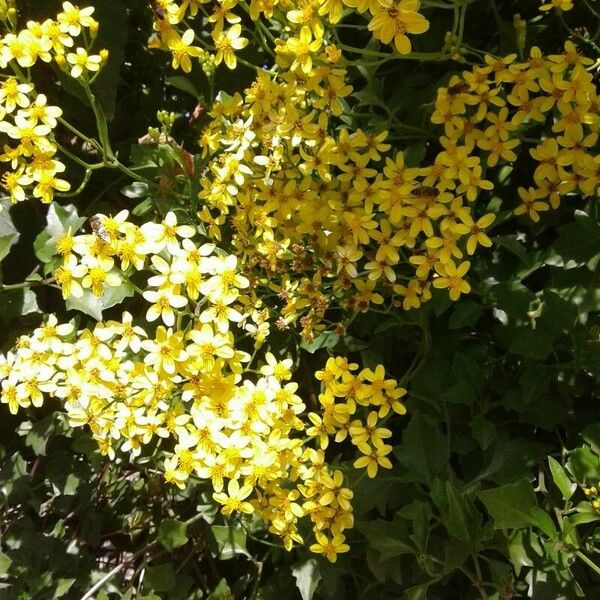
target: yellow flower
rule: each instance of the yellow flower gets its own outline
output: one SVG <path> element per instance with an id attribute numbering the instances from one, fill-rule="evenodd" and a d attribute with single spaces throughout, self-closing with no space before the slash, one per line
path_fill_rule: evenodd
<path id="1" fill-rule="evenodd" d="M 167 45 L 172 54 L 172 66 L 175 70 L 181 66 L 182 70 L 186 73 L 190 72 L 192 67 L 190 57 L 201 57 L 205 52 L 200 48 L 192 45 L 195 35 L 193 29 L 187 29 L 181 37 L 175 33 L 167 38 Z"/>
<path id="2" fill-rule="evenodd" d="M 366 468 L 368 477 L 375 478 L 379 466 L 389 469 L 392 469 L 392 464 L 387 455 L 393 450 L 392 446 L 384 444 L 381 440 L 373 440 L 374 444 L 374 448 L 365 443 L 358 443 L 358 450 L 364 455 L 355 460 L 353 464 L 355 469 Z"/>
<path id="3" fill-rule="evenodd" d="M 473 220 L 470 215 L 468 217 L 464 218 L 462 223 L 455 226 L 453 230 L 461 235 L 469 235 L 467 242 L 467 252 L 469 255 L 473 255 L 478 244 L 489 248 L 492 244 L 490 238 L 482 231 L 491 225 L 495 219 L 495 215 L 491 213 L 488 214 L 483 216 L 475 222 Z"/>
<path id="4" fill-rule="evenodd" d="M 252 493 L 253 489 L 251 485 L 245 484 L 240 488 L 239 482 L 235 479 L 231 479 L 228 483 L 227 489 L 227 493 L 213 493 L 213 499 L 223 505 L 222 513 L 227 516 L 231 515 L 235 511 L 250 514 L 254 511 L 254 507 L 248 502 L 243 501 Z"/>
<path id="5" fill-rule="evenodd" d="M 433 280 L 434 287 L 439 288 L 447 288 L 451 299 L 456 302 L 462 293 L 470 293 L 471 287 L 463 278 L 469 269 L 471 264 L 467 261 L 463 261 L 457 268 L 453 261 L 449 261 L 444 264 L 440 263 L 436 265 L 436 269 L 440 275 Z"/>
<path id="6" fill-rule="evenodd" d="M 528 214 L 531 219 L 535 222 L 540 220 L 539 212 L 543 212 L 549 210 L 549 205 L 545 202 L 541 201 L 542 194 L 540 190 L 530 187 L 527 190 L 521 186 L 517 190 L 522 203 L 514 210 L 514 215 Z"/>
<path id="7" fill-rule="evenodd" d="M 186 306 L 188 302 L 187 298 L 179 294 L 179 285 L 168 285 L 156 291 L 150 290 L 144 292 L 142 297 L 152 304 L 146 313 L 146 320 L 151 323 L 160 317 L 166 326 L 171 327 L 175 324 L 175 313 L 172 308 L 182 308 Z"/>
<path id="8" fill-rule="evenodd" d="M 376 0 L 370 7 L 374 18 L 368 23 L 368 29 L 373 32 L 374 37 L 387 44 L 393 40 L 396 48 L 400 54 L 409 54 L 411 50 L 411 43 L 406 34 L 420 34 L 426 32 L 429 28 L 429 22 L 418 11 L 420 4 L 420 0 L 401 0 L 398 4 L 393 0 Z"/>
<path id="9" fill-rule="evenodd" d="M 82 76 L 86 71 L 95 72 L 99 71 L 102 60 L 101 55 L 88 55 L 87 51 L 84 48 L 78 47 L 75 53 L 67 53 L 66 58 L 67 62 L 72 65 L 70 73 L 71 77 L 76 78 L 76 79 Z"/>
<path id="10" fill-rule="evenodd" d="M 573 7 L 573 0 L 550 0 L 550 2 L 545 3 L 540 6 L 538 10 L 544 11 L 548 11 L 554 8 L 561 11 L 570 11 Z"/>
<path id="11" fill-rule="evenodd" d="M 147 353 L 144 361 L 147 365 L 151 365 L 155 371 L 165 370 L 164 372 L 172 375 L 176 372 L 177 364 L 184 361 L 189 357 L 183 348 L 183 332 L 178 331 L 174 334 L 171 328 L 167 329 L 161 325 L 157 328 L 154 340 L 145 340 L 141 342 L 141 346 Z"/>
<path id="12" fill-rule="evenodd" d="M 283 51 L 291 54 L 294 58 L 291 66 L 291 70 L 300 69 L 303 73 L 308 74 L 312 71 L 313 66 L 312 61 L 314 55 L 320 48 L 322 44 L 322 39 L 318 38 L 314 40 L 310 26 L 304 25 L 301 29 L 298 37 L 290 37 L 287 41 Z"/>
<path id="13" fill-rule="evenodd" d="M 91 16 L 95 10 L 94 7 L 88 7 L 81 9 L 68 1 L 64 1 L 62 5 L 63 11 L 57 15 L 57 20 L 59 24 L 60 31 L 74 37 L 78 36 L 81 32 L 82 27 L 91 27 L 95 22 Z"/>
<path id="14" fill-rule="evenodd" d="M 322 532 L 316 532 L 315 535 L 317 542 L 309 547 L 311 552 L 325 555 L 330 562 L 335 563 L 337 559 L 337 554 L 348 552 L 351 548 L 346 544 L 344 543 L 345 539 L 344 535 L 340 534 L 334 534 L 331 540 Z"/>
<path id="15" fill-rule="evenodd" d="M 223 60 L 229 69 L 235 69 L 237 63 L 236 56 L 234 51 L 244 49 L 248 43 L 248 39 L 240 37 L 242 29 L 240 24 L 235 24 L 230 29 L 225 32 L 213 32 L 213 36 L 216 52 L 214 60 L 215 65 L 219 65 Z"/>

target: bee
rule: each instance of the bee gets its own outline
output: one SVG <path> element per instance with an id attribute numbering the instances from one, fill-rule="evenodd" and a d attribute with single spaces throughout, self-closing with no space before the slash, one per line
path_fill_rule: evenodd
<path id="1" fill-rule="evenodd" d="M 434 198 L 438 196 L 439 192 L 437 188 L 429 186 L 421 185 L 411 190 L 410 195 L 416 198 L 430 197 Z"/>
<path id="2" fill-rule="evenodd" d="M 470 84 L 466 82 L 461 82 L 449 87 L 447 90 L 448 96 L 452 96 L 467 92 L 470 88 Z"/>
<path id="3" fill-rule="evenodd" d="M 95 216 L 90 217 L 89 222 L 93 233 L 105 243 L 110 243 L 111 239 L 102 222 L 98 215 L 93 215 Z"/>
<path id="4" fill-rule="evenodd" d="M 154 13 L 157 19 L 162 20 L 164 20 L 165 16 L 164 12 L 162 8 L 157 1 L 152 1 L 151 4 Z"/>

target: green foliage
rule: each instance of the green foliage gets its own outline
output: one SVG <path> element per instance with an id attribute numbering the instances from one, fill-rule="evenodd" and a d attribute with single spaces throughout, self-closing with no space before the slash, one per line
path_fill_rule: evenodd
<path id="1" fill-rule="evenodd" d="M 600 212 L 596 199 L 572 196 L 539 223 L 518 219 L 491 198 L 488 209 L 496 213 L 492 248 L 476 255 L 471 268 L 473 292 L 453 304 L 435 290 L 432 302 L 412 311 L 358 313 L 347 333 L 326 331 L 295 348 L 302 364 L 318 367 L 329 353 L 343 353 L 369 367 L 383 361 L 387 371 L 408 387 L 407 419 L 393 421 L 394 470 L 379 472 L 375 479 L 362 479 L 344 463 L 354 494 L 355 526 L 347 536 L 352 550 L 332 565 L 300 546 L 288 554 L 255 522 L 217 514 L 208 487 L 198 483 L 182 491 L 166 484 L 155 467 L 159 450 L 144 450 L 138 462 L 102 457 L 89 431 L 71 428 L 56 404 L 29 410 L 23 423 L 3 411 L 0 426 L 0 600 L 79 598 L 102 581 L 93 597 L 99 600 L 291 599 L 332 600 L 373 598 L 415 600 L 531 598 L 535 600 L 596 597 L 600 589 L 599 548 L 600 429 L 599 418 L 600 336 Z M 5 350 L 44 313 L 60 313 L 71 319 L 75 310 L 98 321 L 134 292 L 134 281 L 64 302 L 55 287 L 41 292 L 42 277 L 36 270 L 18 279 L 19 267 L 40 260 L 45 277 L 60 263 L 55 243 L 65 234 L 76 232 L 101 208 L 113 214 L 125 206 L 136 216 L 163 212 L 172 205 L 195 208 L 197 189 L 186 189 L 182 198 L 107 170 L 69 204 L 59 201 L 17 229 L 18 208 L 0 212 L 0 316 Z M 159 108 L 175 112 L 181 125 L 195 102 L 209 97 L 216 80 L 177 75 L 132 46 L 149 20 L 147 2 L 95 1 L 102 36 L 99 42 L 114 58 L 94 83 L 122 160 L 148 176 L 185 170 L 185 160 L 169 144 L 137 145 Z M 415 141 L 410 133 L 423 128 L 438 87 L 466 65 L 449 61 L 441 65 L 399 60 L 373 65 L 364 60 L 352 70 L 354 110 L 366 110 L 368 121 L 345 115 L 350 126 L 386 128 L 401 114 L 408 135 L 403 139 L 407 164 L 417 165 L 427 151 L 432 132 Z M 517 9 L 534 14 L 538 3 L 498 3 L 501 14 L 484 2 L 455 2 L 473 11 L 467 30 L 469 44 L 497 54 L 520 52 L 510 19 Z M 60 106 L 81 118 L 84 133 L 95 127 L 86 99 L 63 79 L 56 89 L 68 96 Z M 503 172 L 494 194 L 510 203 L 529 171 L 525 163 Z M 546 51 L 555 51 L 564 35 L 541 25 L 528 31 Z M 457 11 L 436 10 L 431 17 L 432 37 L 448 30 Z M 32 18 L 51 13 L 56 2 L 24 2 Z M 362 46 L 365 30 L 348 28 L 340 34 L 341 42 Z M 193 152 L 199 130 L 182 125 L 181 143 Z M 242 84 L 223 74 L 221 87 L 234 92 Z M 317 382 L 299 378 L 307 397 Z M 422 2 L 428 10 L 445 3 Z M 197 157 L 196 173 L 205 167 Z M 24 236 L 33 250 L 20 243 Z"/>

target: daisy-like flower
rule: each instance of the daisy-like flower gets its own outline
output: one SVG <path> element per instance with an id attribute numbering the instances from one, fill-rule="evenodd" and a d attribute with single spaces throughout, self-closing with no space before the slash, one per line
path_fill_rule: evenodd
<path id="1" fill-rule="evenodd" d="M 398 52 L 402 54 L 409 54 L 411 50 L 411 42 L 406 34 L 420 34 L 426 32 L 429 28 L 429 22 L 418 11 L 420 4 L 419 0 L 401 0 L 398 4 L 393 0 L 376 0 L 372 8 L 373 18 L 368 25 L 368 29 L 373 32 L 374 37 L 387 44 L 393 42 Z"/>
<path id="2" fill-rule="evenodd" d="M 235 69 L 237 62 L 235 51 L 240 50 L 246 47 L 248 43 L 248 39 L 240 37 L 242 28 L 240 24 L 235 24 L 230 29 L 225 32 L 213 33 L 216 52 L 214 61 L 217 66 L 223 61 L 229 69 Z"/>
<path id="3" fill-rule="evenodd" d="M 160 288 L 158 291 L 150 290 L 143 293 L 143 297 L 152 304 L 146 313 L 146 320 L 151 323 L 160 317 L 166 326 L 171 327 L 175 325 L 175 313 L 173 308 L 183 308 L 188 302 L 187 298 L 179 294 L 179 286 L 175 285 L 171 285 Z"/>
<path id="4" fill-rule="evenodd" d="M 57 15 L 57 19 L 59 26 L 61 32 L 68 34 L 72 37 L 80 36 L 82 27 L 91 27 L 96 21 L 90 16 L 94 13 L 95 7 L 88 7 L 81 9 L 68 1 L 64 1 L 62 5 L 63 11 Z"/>

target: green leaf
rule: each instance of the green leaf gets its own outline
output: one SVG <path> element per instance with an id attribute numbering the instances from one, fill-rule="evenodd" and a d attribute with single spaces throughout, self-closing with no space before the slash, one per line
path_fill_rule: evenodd
<path id="1" fill-rule="evenodd" d="M 233 600 L 234 597 L 229 586 L 224 578 L 220 580 L 220 581 L 216 588 L 214 589 L 208 597 L 208 600 Z"/>
<path id="2" fill-rule="evenodd" d="M 19 237 L 17 233 L 12 233 L 4 236 L 0 236 L 0 261 L 8 255 L 13 244 L 15 244 L 18 238 Z"/>
<path id="3" fill-rule="evenodd" d="M 176 581 L 176 573 L 172 563 L 166 563 L 156 566 L 147 566 L 144 579 L 144 586 L 158 592 L 168 592 L 174 588 Z"/>
<path id="4" fill-rule="evenodd" d="M 64 597 L 71 588 L 76 580 L 75 578 L 60 578 L 56 581 L 53 596 L 52 595 L 53 600 L 57 600 Z"/>
<path id="5" fill-rule="evenodd" d="M 390 558 L 404 554 L 415 554 L 416 550 L 410 542 L 406 522 L 400 520 L 388 521 L 380 519 L 357 523 L 357 529 L 366 537 L 369 547 L 380 553 L 380 559 L 384 561 Z"/>
<path id="6" fill-rule="evenodd" d="M 482 308 L 480 304 L 472 300 L 467 299 L 460 302 L 456 305 L 452 314 L 449 320 L 449 325 L 450 329 L 459 329 L 463 327 L 470 327 L 475 324 L 482 312 Z"/>
<path id="7" fill-rule="evenodd" d="M 191 80 L 187 77 L 183 76 L 173 76 L 166 78 L 165 83 L 185 92 L 198 99 L 203 97 Z"/>
<path id="8" fill-rule="evenodd" d="M 32 423 L 25 439 L 26 445 L 32 448 L 32 450 L 36 456 L 46 456 L 46 446 L 56 424 L 53 416 Z"/>
<path id="9" fill-rule="evenodd" d="M 332 349 L 337 345 L 340 339 L 336 333 L 330 331 L 326 331 L 317 336 L 312 342 L 305 342 L 301 343 L 300 347 L 310 353 L 313 354 L 319 349 L 323 348 Z"/>
<path id="10" fill-rule="evenodd" d="M 86 219 L 83 217 L 79 217 L 75 206 L 71 204 L 63 207 L 55 202 L 50 204 L 47 215 L 47 224 L 45 231 L 55 238 L 65 233 L 70 230 L 72 234 L 77 232 Z"/>
<path id="11" fill-rule="evenodd" d="M 227 526 L 223 526 L 215 525 L 210 528 L 216 541 L 218 550 L 218 558 L 221 560 L 229 560 L 238 554 L 249 555 L 246 546 L 246 534 L 244 530 L 233 525 Z"/>
<path id="12" fill-rule="evenodd" d="M 583 262 L 588 260 L 600 252 L 600 225 L 584 212 L 580 211 L 575 211 L 575 222 L 558 227 L 558 238 L 554 244 L 554 248 L 556 252 L 566 259 L 572 259 L 579 262 Z"/>
<path id="13" fill-rule="evenodd" d="M 186 544 L 189 538 L 186 533 L 187 526 L 183 522 L 173 519 L 168 519 L 161 523 L 158 530 L 158 538 L 161 544 L 168 550 L 172 550 Z"/>
<path id="14" fill-rule="evenodd" d="M 449 533 L 459 540 L 469 544 L 473 543 L 478 539 L 478 535 L 482 520 L 482 514 L 476 510 L 469 498 L 465 495 L 460 493 L 451 481 L 446 481 L 446 493 L 448 501 L 449 511 L 448 517 L 445 524 Z"/>
<path id="15" fill-rule="evenodd" d="M 397 447 L 395 454 L 399 460 L 419 481 L 430 484 L 435 476 L 446 466 L 448 459 L 448 452 L 446 439 L 437 426 L 433 424 L 418 412 L 411 420 L 403 435 L 401 445 Z"/>
<path id="16" fill-rule="evenodd" d="M 549 455 L 548 460 L 549 466 L 552 476 L 554 482 L 561 493 L 564 500 L 566 501 L 570 499 L 577 487 L 576 483 L 571 482 L 561 464 Z"/>
<path id="17" fill-rule="evenodd" d="M 525 265 L 529 265 L 530 261 L 530 256 L 525 247 L 518 239 L 517 235 L 505 235 L 503 236 L 497 236 L 493 237 L 493 243 L 498 246 L 506 248 L 508 250 L 520 259 Z"/>
<path id="18" fill-rule="evenodd" d="M 66 308 L 69 310 L 76 310 L 89 315 L 98 321 L 102 320 L 102 311 L 121 303 L 126 298 L 134 295 L 134 289 L 129 283 L 123 283 L 116 287 L 109 286 L 105 287 L 102 296 L 96 296 L 89 290 L 84 290 L 82 298 L 69 297 L 66 302 Z"/>
<path id="19" fill-rule="evenodd" d="M 0 301 L 2 309 L 0 311 L 0 321 L 4 324 L 8 324 L 19 317 L 25 315 L 37 312 L 40 312 L 37 302 L 36 294 L 29 288 L 19 288 L 0 292 Z"/>
<path id="20" fill-rule="evenodd" d="M 313 558 L 292 565 L 292 574 L 296 580 L 296 585 L 303 600 L 312 600 L 314 594 L 321 579 L 321 575 L 319 569 L 317 560 Z"/>
<path id="21" fill-rule="evenodd" d="M 91 5 L 95 6 L 94 18 L 99 21 L 98 37 L 95 41 L 95 47 L 108 49 L 109 57 L 93 85 L 94 94 L 101 105 L 108 120 L 112 120 L 115 110 L 118 88 L 121 75 L 121 69 L 125 56 L 125 47 L 128 37 L 127 4 L 124 0 L 112 0 L 108 3 L 104 0 L 87 0 L 87 6 Z"/>
<path id="22" fill-rule="evenodd" d="M 483 502 L 494 521 L 494 529 L 503 529 L 524 527 L 533 524 L 534 520 L 531 514 L 532 509 L 537 508 L 537 503 L 533 489 L 528 480 L 524 479 L 518 482 L 479 492 L 479 498 Z"/>
<path id="23" fill-rule="evenodd" d="M 580 435 L 591 448 L 596 455 L 600 456 L 600 423 L 594 423 L 585 427 L 585 428 Z"/>
<path id="24" fill-rule="evenodd" d="M 575 449 L 571 454 L 565 466 L 578 483 L 586 483 L 597 482 L 600 478 L 600 458 L 587 446 L 583 446 Z"/>
<path id="25" fill-rule="evenodd" d="M 0 578 L 6 577 L 8 575 L 8 571 L 13 561 L 8 555 L 0 551 Z"/>
<path id="26" fill-rule="evenodd" d="M 555 539 L 557 536 L 557 532 L 556 527 L 552 519 L 548 513 L 540 508 L 536 507 L 531 509 L 530 514 L 532 518 L 532 524 L 537 526 L 545 534 L 551 539 Z"/>

